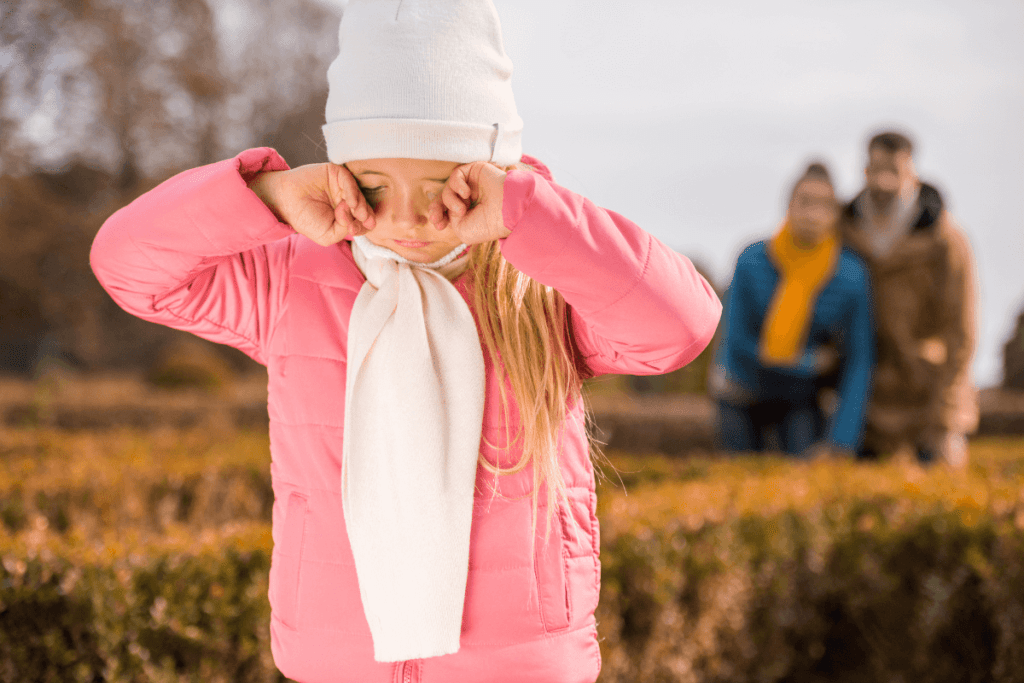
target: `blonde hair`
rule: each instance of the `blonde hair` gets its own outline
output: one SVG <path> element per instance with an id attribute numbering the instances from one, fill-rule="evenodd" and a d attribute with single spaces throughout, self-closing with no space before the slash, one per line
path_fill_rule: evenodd
<path id="1" fill-rule="evenodd" d="M 474 283 L 474 303 L 484 347 L 499 377 L 501 408 L 505 423 L 507 448 L 511 449 L 516 442 L 521 443 L 522 453 L 517 462 L 509 467 L 492 464 L 481 453 L 480 465 L 497 476 L 516 474 L 533 462 L 533 528 L 535 534 L 540 486 L 546 484 L 547 517 L 545 523 L 545 537 L 549 533 L 551 519 L 559 503 L 569 504 L 559 462 L 560 434 L 572 401 L 582 401 L 583 371 L 577 366 L 567 305 L 560 293 L 520 272 L 503 257 L 498 241 L 474 245 L 471 250 L 468 269 Z M 506 379 L 519 412 L 521 428 L 514 440 L 509 438 L 510 407 Z M 585 411 L 585 431 L 591 455 L 597 453 L 597 443 L 591 435 L 592 422 L 589 412 Z M 523 163 L 505 169 L 533 170 Z"/>

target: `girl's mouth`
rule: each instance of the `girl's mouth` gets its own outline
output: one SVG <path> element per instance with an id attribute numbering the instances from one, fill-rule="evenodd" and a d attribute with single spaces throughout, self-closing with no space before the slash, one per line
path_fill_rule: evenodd
<path id="1" fill-rule="evenodd" d="M 428 246 L 433 242 L 425 241 L 419 241 L 401 240 L 395 239 L 394 242 L 398 245 L 407 248 L 420 248 Z"/>

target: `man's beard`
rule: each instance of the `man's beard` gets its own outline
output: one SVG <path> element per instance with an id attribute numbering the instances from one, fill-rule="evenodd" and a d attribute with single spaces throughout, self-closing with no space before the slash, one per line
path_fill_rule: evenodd
<path id="1" fill-rule="evenodd" d="M 868 194 L 871 201 L 875 208 L 882 213 L 886 213 L 894 204 L 897 194 L 893 192 L 887 192 L 869 189 Z"/>

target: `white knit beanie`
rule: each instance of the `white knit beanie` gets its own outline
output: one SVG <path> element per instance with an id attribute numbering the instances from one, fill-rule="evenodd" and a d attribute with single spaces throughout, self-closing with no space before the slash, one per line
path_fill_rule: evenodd
<path id="1" fill-rule="evenodd" d="M 337 165 L 352 160 L 378 158 L 409 158 L 460 162 L 491 161 L 504 166 L 520 161 L 522 121 L 518 116 L 511 87 L 512 64 L 503 49 L 498 15 L 491 0 L 348 0 L 339 29 L 339 53 L 328 70 L 329 91 L 324 132 L 329 160 Z"/>

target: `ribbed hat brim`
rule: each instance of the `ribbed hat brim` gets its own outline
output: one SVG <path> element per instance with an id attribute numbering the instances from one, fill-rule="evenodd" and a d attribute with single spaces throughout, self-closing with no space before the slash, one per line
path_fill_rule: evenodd
<path id="1" fill-rule="evenodd" d="M 490 125 L 432 120 L 372 118 L 331 122 L 323 126 L 328 158 L 332 163 L 339 164 L 354 160 L 374 158 L 406 158 L 460 162 L 491 161 L 499 165 L 510 165 L 519 161 L 522 153 L 521 146 L 522 122 L 513 128 L 497 124 Z"/>

